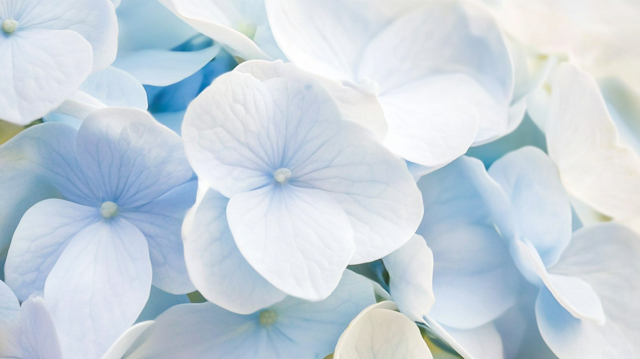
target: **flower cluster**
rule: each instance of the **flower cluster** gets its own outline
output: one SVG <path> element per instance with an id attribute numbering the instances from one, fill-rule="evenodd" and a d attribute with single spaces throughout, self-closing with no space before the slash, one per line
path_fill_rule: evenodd
<path id="1" fill-rule="evenodd" d="M 0 0 L 0 358 L 41 359 L 330 359 L 548 359 L 640 359 L 640 4 L 632 1 L 578 0 Z"/>

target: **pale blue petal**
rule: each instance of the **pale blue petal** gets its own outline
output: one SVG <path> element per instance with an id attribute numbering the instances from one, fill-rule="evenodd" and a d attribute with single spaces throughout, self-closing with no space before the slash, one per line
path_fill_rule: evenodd
<path id="1" fill-rule="evenodd" d="M 233 196 L 229 202 L 227 209 L 227 218 L 236 243 L 243 256 L 255 270 L 277 288 L 290 295 L 316 301 L 326 298 L 336 287 L 354 252 L 353 233 L 347 216 L 336 201 L 322 191 L 308 188 L 299 188 L 285 183 L 273 185 Z"/>
<path id="2" fill-rule="evenodd" d="M 423 177 L 418 184 L 423 193 L 425 208 L 423 221 L 417 233 L 423 236 L 434 254 L 434 276 L 433 283 L 436 302 L 430 315 L 441 324 L 460 329 L 474 328 L 495 319 L 514 304 L 519 290 L 520 276 L 508 250 L 508 238 L 503 238 L 513 231 L 508 215 L 510 209 L 507 197 L 487 174 L 481 162 L 473 158 L 462 157 L 444 168 Z"/>
<path id="3" fill-rule="evenodd" d="M 151 261 L 153 268 L 153 285 L 165 291 L 175 294 L 184 294 L 195 290 L 189 278 L 185 263 L 183 245 L 181 235 L 182 223 L 187 210 L 195 203 L 197 181 L 193 180 L 179 186 L 156 199 L 146 204 L 130 210 L 125 210 L 121 212 L 122 217 L 137 227 L 144 235 L 148 242 Z"/>
<path id="4" fill-rule="evenodd" d="M 4 282 L 0 281 L 0 327 L 6 324 L 15 320 L 19 317 L 20 308 L 20 304 L 16 296 L 12 291 Z"/>
<path id="5" fill-rule="evenodd" d="M 591 321 L 578 319 L 573 316 L 559 304 L 549 290 L 542 288 L 536 302 L 536 316 L 540 333 L 547 344 L 556 355 L 561 358 L 570 358 L 593 359 L 599 358 L 624 359 L 637 357 L 630 340 L 626 338 L 624 333 L 615 322 L 609 321 L 602 325 L 595 324 Z"/>
<path id="6" fill-rule="evenodd" d="M 574 276 L 580 278 L 592 286 L 602 302 L 607 323 L 613 323 L 618 326 L 626 338 L 634 347 L 636 354 L 640 352 L 640 328 L 636 319 L 640 314 L 640 309 L 637 304 L 640 300 L 640 263 L 638 259 L 640 255 L 640 239 L 637 233 L 626 227 L 613 223 L 609 223 L 585 227 L 574 233 L 573 238 L 556 265 L 548 269 L 551 274 Z"/>
<path id="7" fill-rule="evenodd" d="M 147 102 L 146 93 L 141 83 L 128 73 L 112 66 L 109 68 L 93 73 L 84 81 L 79 90 L 84 92 L 92 96 L 107 106 L 114 107 L 130 107 L 147 110 Z"/>
<path id="8" fill-rule="evenodd" d="M 239 251 L 229 227 L 226 214 L 228 199 L 212 189 L 205 187 L 201 190 L 206 191 L 201 200 L 190 212 L 185 220 L 183 232 L 185 249 L 185 256 L 190 277 L 202 295 L 215 304 L 235 313 L 249 314 L 278 302 L 285 298 L 285 294 L 276 288 L 260 275 L 247 261 Z"/>
<path id="9" fill-rule="evenodd" d="M 192 75 L 202 68 L 216 56 L 221 49 L 219 43 L 201 50 L 193 51 L 174 51 L 154 49 L 148 49 L 122 54 L 112 65 L 129 73 L 144 85 L 163 86 L 167 86 L 178 82 Z"/>
<path id="10" fill-rule="evenodd" d="M 560 179 L 557 168 L 548 156 L 536 147 L 525 147 L 518 150 L 511 152 L 495 162 L 488 171 L 491 177 L 498 183 L 509 198 L 513 207 L 520 236 L 524 237 L 535 247 L 546 266 L 551 266 L 556 262 L 571 239 L 571 207 L 565 190 Z"/>
<path id="11" fill-rule="evenodd" d="M 107 220 L 103 220 L 88 227 L 78 233 L 69 243 L 53 268 L 46 282 L 44 294 L 60 336 L 61 345 L 65 359 L 99 358 L 125 330 L 133 324 L 145 305 L 149 295 L 152 278 L 152 270 L 147 243 L 142 233 L 133 225 L 121 218 L 117 217 Z"/>
<path id="12" fill-rule="evenodd" d="M 504 358 L 504 354 L 503 341 L 498 331 L 493 323 L 489 323 L 476 328 L 463 330 L 444 327 L 446 331 L 456 343 L 459 346 L 468 354 L 465 359 L 495 359 Z"/>
<path id="13" fill-rule="evenodd" d="M 54 197 L 65 198 L 74 202 L 86 205 L 96 204 L 93 199 L 93 194 L 87 185 L 83 174 L 79 167 L 75 155 L 76 130 L 64 124 L 40 124 L 23 131 L 0 147 L 0 187 L 12 189 L 0 191 L 0 252 L 6 248 L 20 219 L 29 208 L 41 200 Z"/>
<path id="14" fill-rule="evenodd" d="M 122 359 L 131 348 L 134 345 L 141 340 L 140 338 L 142 337 L 151 330 L 155 323 L 154 321 L 146 321 L 134 325 L 121 335 L 118 339 L 100 359 Z"/>
<path id="15" fill-rule="evenodd" d="M 34 298 L 30 298 L 22 304 L 21 313 L 21 342 L 22 352 L 21 359 L 63 359 L 57 330 L 51 315 L 46 306 L 44 300 L 39 296 Z"/>
<path id="16" fill-rule="evenodd" d="M 147 113 L 137 109 L 105 108 L 94 112 L 84 121 L 78 133 L 77 146 L 78 160 L 84 171 L 98 190 L 100 201 L 113 201 L 124 210 L 133 208 L 149 202 L 161 196 L 170 190 L 190 179 L 193 173 L 186 159 L 180 137 L 165 127 L 160 125 Z"/>
<path id="17" fill-rule="evenodd" d="M 21 352 L 20 335 L 20 304 L 16 296 L 4 282 L 0 281 L 0 357 L 6 357 L 10 358 L 15 357 L 20 357 Z"/>
<path id="18" fill-rule="evenodd" d="M 118 39 L 118 49 L 119 55 L 127 52 L 146 49 L 171 49 L 183 43 L 199 33 L 172 13 L 157 0 L 123 0 L 116 12 L 118 19 L 119 34 Z"/>
<path id="19" fill-rule="evenodd" d="M 276 316 L 273 325 L 260 325 L 259 314 L 241 315 L 229 312 L 211 303 L 181 305 L 171 308 L 157 319 L 155 327 L 147 341 L 127 356 L 127 359 L 154 359 L 177 358 L 210 359 L 235 358 L 240 359 L 323 358 L 332 352 L 340 335 L 344 331 L 351 320 L 362 310 L 375 302 L 372 287 L 367 279 L 347 271 L 337 290 L 325 301 L 314 303 L 290 298 L 270 308 Z"/>
<path id="20" fill-rule="evenodd" d="M 6 282 L 23 302 L 32 294 L 42 295 L 47 277 L 71 239 L 83 229 L 100 220 L 99 210 L 94 208 L 59 199 L 47 199 L 36 204 L 26 212 L 16 230 L 9 251 L 5 268 Z"/>
<path id="21" fill-rule="evenodd" d="M 161 290 L 154 286 L 152 286 L 148 300 L 144 308 L 136 320 L 136 323 L 153 320 L 170 308 L 177 305 L 190 303 L 188 296 L 183 294 L 181 295 L 174 295 Z"/>
<path id="22" fill-rule="evenodd" d="M 433 260 L 433 254 L 423 238 L 419 235 L 414 235 L 405 245 L 383 258 L 384 266 L 388 270 L 390 279 L 390 293 L 402 313 L 414 321 L 419 322 L 423 317 L 429 313 L 435 301 L 432 284 L 434 263 Z"/>

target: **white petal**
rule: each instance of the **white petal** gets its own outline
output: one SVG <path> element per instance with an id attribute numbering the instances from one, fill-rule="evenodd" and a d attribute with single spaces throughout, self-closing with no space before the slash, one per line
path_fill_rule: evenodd
<path id="1" fill-rule="evenodd" d="M 269 18 L 274 35 L 280 47 L 290 60 L 305 70 L 333 79 L 357 82 L 356 78 L 358 63 L 367 44 L 382 28 L 396 17 L 409 11 L 424 2 L 412 0 L 387 1 L 379 0 L 363 2 L 358 0 L 329 0 L 325 1 L 305 0 L 266 0 Z M 361 11 L 365 6 L 368 11 Z"/>
<path id="2" fill-rule="evenodd" d="M 99 200 L 116 202 L 123 210 L 148 203 L 189 180 L 193 173 L 186 159 L 180 137 L 165 127 L 158 124 L 149 113 L 136 109 L 114 108 L 105 108 L 94 112 L 84 121 L 78 133 L 77 144 L 77 152 L 78 160 L 87 176 L 96 187 Z"/>
<path id="3" fill-rule="evenodd" d="M 0 84 L 0 118 L 13 123 L 24 125 L 43 116 L 58 106 L 77 89 L 89 74 L 91 70 L 92 52 L 91 45 L 81 36 L 75 32 L 67 30 L 61 30 L 51 31 L 39 29 L 28 29 L 23 31 L 19 31 L 11 35 L 0 38 L 0 76 L 3 80 Z"/>
<path id="4" fill-rule="evenodd" d="M 383 108 L 388 127 L 388 133 L 384 143 L 390 150 L 409 161 L 430 167 L 436 167 L 448 163 L 465 153 L 477 136 L 480 123 L 479 111 L 467 100 L 483 95 L 483 90 L 468 76 L 461 74 L 432 76 L 380 95 L 379 100 Z"/>
<path id="5" fill-rule="evenodd" d="M 63 359 L 58 334 L 50 312 L 48 311 L 44 301 L 40 296 L 34 298 L 30 298 L 22 304 L 21 313 L 21 333 L 22 359 Z"/>
<path id="6" fill-rule="evenodd" d="M 148 246 L 143 234 L 136 228 L 125 220 L 117 217 L 91 225 L 77 234 L 69 243 L 53 268 L 46 282 L 44 294 L 60 335 L 61 344 L 65 358 L 74 359 L 85 359 L 89 357 L 99 357 L 104 354 L 121 333 L 131 326 L 142 310 L 148 298 L 151 285 L 152 273 Z"/>
<path id="7" fill-rule="evenodd" d="M 375 95 L 352 86 L 347 83 L 342 83 L 320 76 L 315 76 L 315 79 L 319 81 L 335 101 L 344 119 L 355 122 L 367 128 L 373 132 L 379 140 L 383 139 L 387 131 L 387 127 L 383 111 Z M 259 80 L 264 81 L 273 78 L 292 76 L 314 76 L 310 73 L 305 73 L 294 65 L 290 63 L 282 63 L 280 60 L 273 63 L 261 60 L 244 61 L 234 69 L 238 71 L 251 74 Z"/>
<path id="8" fill-rule="evenodd" d="M 368 307 L 353 320 L 338 342 L 334 355 L 334 359 L 430 359 L 432 356 L 415 323 L 408 318 L 393 309 L 398 309 L 391 302 L 382 302 Z"/>
<path id="9" fill-rule="evenodd" d="M 282 136 L 281 128 L 276 128 L 277 133 L 264 133 L 273 121 L 273 104 L 270 95 L 258 80 L 249 75 L 236 72 L 231 72 L 218 78 L 191 103 L 186 113 L 182 128 L 182 134 L 185 144 L 185 151 L 194 170 L 200 178 L 208 182 L 225 196 L 230 197 L 236 193 L 261 187 L 273 180 L 271 167 L 278 166 L 276 136 Z"/>
<path id="10" fill-rule="evenodd" d="M 147 49 L 123 54 L 114 62 L 114 66 L 123 70 L 129 73 L 143 84 L 157 86 L 167 86 L 178 82 L 194 74 L 208 63 L 219 53 L 221 46 L 217 45 L 213 45 L 204 49 L 195 51 L 173 51 L 154 49 Z"/>
<path id="11" fill-rule="evenodd" d="M 583 228 L 575 233 L 571 242 L 556 265 L 548 270 L 555 274 L 575 276 L 582 279 L 591 285 L 601 299 L 603 305 L 607 323 L 612 323 L 618 327 L 628 342 L 632 344 L 635 349 L 636 353 L 640 353 L 640 328 L 636 319 L 639 311 L 637 304 L 640 299 L 640 285 L 638 285 L 640 276 L 640 265 L 637 259 L 640 254 L 640 239 L 636 233 L 627 228 L 617 224 L 600 224 Z"/>
<path id="12" fill-rule="evenodd" d="M 390 279 L 390 291 L 401 312 L 414 321 L 422 321 L 422 318 L 429 313 L 434 303 L 435 299 L 432 286 L 433 272 L 433 254 L 422 236 L 416 234 L 402 247 L 383 258 L 384 264 L 389 273 Z"/>
<path id="13" fill-rule="evenodd" d="M 28 2 L 19 2 L 20 5 L 14 5 L 12 9 L 20 9 L 20 15 L 16 18 L 20 23 L 20 27 L 27 29 L 70 30 L 79 34 L 89 42 L 93 51 L 93 71 L 107 68 L 116 57 L 118 29 L 114 5 L 110 0 L 71 0 L 63 2 L 48 0 L 33 0 Z M 51 40 L 50 44 L 57 44 Z"/>
<path id="14" fill-rule="evenodd" d="M 150 328 L 152 328 L 155 323 L 154 321 L 145 321 L 135 325 L 130 328 L 119 337 L 101 358 L 102 359 L 122 359 L 126 353 L 130 348 L 136 341 L 140 337 Z"/>
<path id="15" fill-rule="evenodd" d="M 605 103 L 595 81 L 586 74 L 571 65 L 563 64 L 558 68 L 546 128 L 549 155 L 556 162 L 564 185 L 568 192 L 600 212 L 616 219 L 625 220 L 638 216 L 640 211 L 640 157 L 628 147 L 623 146 L 619 143 L 617 130 L 607 111 Z"/>
<path id="16" fill-rule="evenodd" d="M 411 83 L 423 81 L 439 73 L 454 75 L 466 74 L 472 78 L 469 84 L 461 84 L 451 93 L 465 99 L 479 112 L 480 124 L 476 142 L 480 143 L 505 134 L 508 126 L 508 111 L 513 91 L 514 82 L 513 67 L 507 46 L 499 29 L 488 14 L 473 6 L 462 6 L 460 2 L 449 1 L 447 2 L 433 2 L 396 20 L 377 35 L 364 52 L 358 72 L 358 79 L 372 79 L 378 83 L 382 104 L 386 94 L 407 87 L 418 87 Z M 398 67 L 398 58 L 402 65 Z"/>
<path id="17" fill-rule="evenodd" d="M 347 216 L 337 202 L 323 192 L 315 189 L 301 188 L 286 184 L 282 186 L 278 184 L 236 195 L 230 199 L 227 210 L 228 221 L 236 243 L 241 253 L 256 271 L 281 291 L 294 296 L 315 301 L 326 298 L 335 288 L 354 251 L 353 232 Z"/>
<path id="18" fill-rule="evenodd" d="M 217 192 L 201 184 L 201 191 L 205 192 L 202 199 L 190 211 L 183 225 L 183 237 L 185 249 L 185 256 L 190 276 L 195 285 L 203 296 L 215 304 L 235 313 L 249 314 L 283 300 L 286 295 L 277 289 L 253 269 L 240 252 L 237 247 L 228 225 L 226 212 L 228 199 Z"/>
<path id="19" fill-rule="evenodd" d="M 525 147 L 509 153 L 492 164 L 488 172 L 493 179 L 500 185 L 509 198 L 515 212 L 515 219 L 521 235 L 534 245 L 546 266 L 551 266 L 556 262 L 571 239 L 571 207 L 566 193 L 559 177 L 558 170 L 550 158 L 539 149 L 532 147 Z"/>
<path id="20" fill-rule="evenodd" d="M 88 207 L 60 199 L 48 199 L 36 204 L 27 211 L 21 220 L 14 235 L 5 266 L 6 281 L 14 290 L 19 299 L 24 301 L 32 294 L 42 295 L 47 277 L 71 239 L 82 230 L 88 226 L 100 220 L 99 211 L 95 208 Z"/>
<path id="21" fill-rule="evenodd" d="M 244 59 L 273 59 L 284 58 L 276 44 L 270 29 L 264 6 L 264 0 L 223 0 L 207 1 L 199 0 L 187 2 L 172 0 L 161 0 L 162 4 L 199 31 L 226 46 L 234 56 L 238 56 Z"/>

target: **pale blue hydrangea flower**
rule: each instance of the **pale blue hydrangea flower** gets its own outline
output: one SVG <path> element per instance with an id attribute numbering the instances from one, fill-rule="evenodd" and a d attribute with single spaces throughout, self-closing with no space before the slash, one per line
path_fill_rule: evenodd
<path id="1" fill-rule="evenodd" d="M 252 73 L 236 70 L 220 77 L 189 106 L 182 131 L 187 155 L 200 180 L 199 201 L 184 223 L 185 251 L 191 279 L 207 299 L 227 309 L 241 313 L 249 313 L 278 301 L 286 294 L 310 300 L 321 300 L 331 293 L 347 265 L 372 261 L 390 253 L 410 239 L 421 219 L 423 209 L 419 191 L 404 163 L 379 144 L 368 130 L 352 122 L 343 120 L 336 104 L 317 81 L 288 64 L 262 62 L 259 67 L 247 67 Z"/>
<path id="2" fill-rule="evenodd" d="M 372 281 L 346 270 L 338 286 L 328 298 L 319 302 L 309 302 L 296 298 L 288 297 L 281 302 L 265 309 L 248 315 L 242 315 L 227 311 L 212 303 L 190 304 L 175 306 L 160 316 L 144 336 L 144 340 L 125 356 L 126 359 L 199 358 L 275 359 L 284 358 L 316 358 L 321 359 L 332 353 L 341 334 L 347 327 L 350 321 L 363 309 L 375 303 Z"/>
<path id="3" fill-rule="evenodd" d="M 383 112 L 384 127 L 374 121 L 369 125 L 382 133 L 384 144 L 395 153 L 412 162 L 429 167 L 439 167 L 462 155 L 469 147 L 493 140 L 513 130 L 522 118 L 524 108 L 520 103 L 512 115 L 510 109 L 514 93 L 514 69 L 509 50 L 501 32 L 489 14 L 471 5 L 455 1 L 441 1 L 429 2 L 410 0 L 368 2 L 366 12 L 361 1 L 327 0 L 275 0 L 267 2 L 267 11 L 276 40 L 289 59 L 302 68 L 339 83 L 327 88 L 339 99 L 347 87 L 370 95 L 370 112 Z"/>
<path id="4" fill-rule="evenodd" d="M 62 122 L 79 129 L 82 120 L 96 110 L 107 107 L 120 107 L 137 108 L 145 111 L 148 107 L 146 93 L 144 87 L 138 80 L 126 72 L 114 67 L 109 68 L 92 73 L 80 86 L 77 91 L 73 94 L 58 108 L 43 117 L 44 122 Z"/>
<path id="5" fill-rule="evenodd" d="M 156 0 L 123 0 L 117 9 L 118 23 L 120 27 L 118 53 L 114 66 L 124 70 L 136 77 L 143 85 L 167 86 L 178 82 L 192 75 L 201 69 L 215 57 L 221 47 L 183 22 L 163 6 Z"/>
<path id="6" fill-rule="evenodd" d="M 640 298 L 640 266 L 637 261 L 640 251 L 640 239 L 636 233 L 619 224 L 604 224 L 585 227 L 571 234 L 571 209 L 568 198 L 560 180 L 556 166 L 543 152 L 535 148 L 526 147 L 508 154 L 493 164 L 489 170 L 490 176 L 499 184 L 510 203 L 510 212 L 505 214 L 505 221 L 499 228 L 509 240 L 510 249 L 515 261 L 524 277 L 540 289 L 534 306 L 539 330 L 548 346 L 561 358 L 577 357 L 584 358 L 632 358 L 640 348 L 637 339 L 640 335 L 634 322 L 638 315 L 637 303 Z"/>
<path id="7" fill-rule="evenodd" d="M 266 11 L 264 0 L 213 0 L 209 1 L 159 0 L 165 6 L 179 17 L 199 31 L 222 44 L 229 53 L 244 60 L 259 59 L 267 60 L 286 59 L 273 37 Z"/>
<path id="8" fill-rule="evenodd" d="M 92 342 L 96 349 L 103 349 L 136 320 L 148 299 L 151 283 L 168 292 L 185 293 L 194 290 L 186 271 L 180 234 L 184 213 L 194 203 L 196 186 L 192 171 L 186 159 L 180 138 L 175 133 L 156 123 L 148 113 L 133 109 L 108 108 L 96 111 L 84 120 L 78 131 L 64 124 L 46 123 L 26 130 L 0 148 L 0 182 L 3 188 L 13 188 L 0 194 L 2 231 L 4 244 L 15 228 L 5 267 L 6 281 L 20 299 L 25 301 L 32 293 L 43 294 L 60 330 L 76 334 L 61 339 L 63 351 L 83 340 Z"/>
<path id="9" fill-rule="evenodd" d="M 19 124 L 27 124 L 34 120 L 38 119 L 57 107 L 74 92 L 92 71 L 103 69 L 109 66 L 116 57 L 118 28 L 113 3 L 108 0 L 5 0 L 0 5 L 0 77 L 0 119 Z"/>
<path id="10" fill-rule="evenodd" d="M 142 323 L 127 330 L 108 348 L 96 353 L 92 351 L 94 343 L 87 341 L 78 341 L 78 345 L 62 351 L 61 339 L 74 334 L 65 332 L 63 327 L 56 326 L 52 315 L 43 298 L 35 296 L 30 297 L 20 305 L 17 298 L 6 284 L 0 281 L 0 357 L 7 358 L 38 359 L 70 359 L 74 358 L 93 359 L 120 359 L 144 328 L 149 327 L 150 322 Z"/>

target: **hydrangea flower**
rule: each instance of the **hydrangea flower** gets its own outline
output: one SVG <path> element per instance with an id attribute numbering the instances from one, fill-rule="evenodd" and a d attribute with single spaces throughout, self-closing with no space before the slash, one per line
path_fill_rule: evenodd
<path id="1" fill-rule="evenodd" d="M 199 203 L 193 210 L 193 217 L 185 221 L 185 241 L 187 261 L 194 284 L 211 301 L 228 309 L 246 313 L 279 300 L 286 294 L 309 300 L 323 300 L 334 290 L 346 265 L 372 261 L 390 253 L 410 239 L 422 217 L 423 207 L 418 189 L 404 163 L 379 144 L 370 131 L 354 123 L 343 120 L 335 103 L 318 82 L 300 71 L 289 71 L 286 63 L 274 62 L 259 72 L 245 73 L 237 70 L 221 76 L 189 105 L 182 130 L 187 156 L 200 180 Z M 224 276 L 234 270 L 243 281 L 230 281 Z M 215 194 L 216 190 L 229 199 L 228 204 Z M 231 260 L 222 253 L 234 253 Z"/>
<path id="2" fill-rule="evenodd" d="M 554 163 L 541 151 L 530 146 L 510 153 L 494 163 L 489 170 L 490 176 L 500 185 L 509 201 L 510 206 L 499 229 L 508 239 L 514 259 L 524 277 L 540 289 L 534 306 L 539 330 L 548 346 L 561 358 L 600 358 L 604 356 L 612 358 L 631 358 L 638 349 L 638 333 L 633 323 L 638 311 L 635 304 L 640 297 L 640 288 L 637 284 L 640 277 L 640 267 L 637 263 L 637 258 L 640 253 L 640 242 L 637 234 L 629 229 L 617 224 L 608 224 L 586 227 L 572 234 L 571 229 L 571 208 Z"/>
<path id="3" fill-rule="evenodd" d="M 328 298 L 319 302 L 309 302 L 296 298 L 289 297 L 279 303 L 258 312 L 247 315 L 242 315 L 227 311 L 211 303 L 179 305 L 171 308 L 159 317 L 144 336 L 146 338 L 124 357 L 125 359 L 162 358 L 186 357 L 191 358 L 234 358 L 243 359 L 262 358 L 266 359 L 289 358 L 323 358 L 332 352 L 341 334 L 347 327 L 350 321 L 362 310 L 375 302 L 373 287 L 370 280 L 346 270 L 339 286 Z"/>
<path id="4" fill-rule="evenodd" d="M 160 0 L 160 2 L 179 17 L 199 31 L 225 46 L 225 49 L 233 55 L 245 60 L 258 59 L 269 60 L 286 59 L 273 37 L 266 12 L 264 0 L 216 0 L 210 1 L 204 0 Z"/>
<path id="5" fill-rule="evenodd" d="M 214 58 L 221 48 L 219 44 L 214 44 L 211 40 L 186 24 L 168 10 L 157 0 L 125 0 L 117 7 L 119 30 L 118 55 L 113 65 L 124 70 L 136 77 L 143 85 L 166 86 L 174 84 L 196 73 Z"/>
<path id="6" fill-rule="evenodd" d="M 118 28 L 113 3 L 108 0 L 72 0 L 66 1 L 44 0 L 5 0 L 0 5 L 0 77 L 3 81 L 0 85 L 0 118 L 10 122 L 24 125 L 43 116 L 58 106 L 77 89 L 92 71 L 106 68 L 112 63 L 116 56 Z"/>
<path id="7" fill-rule="evenodd" d="M 171 293 L 186 293 L 194 290 L 188 278 L 184 262 L 180 231 L 184 214 L 194 201 L 196 185 L 179 137 L 171 131 L 155 122 L 148 113 L 133 109 L 108 108 L 96 111 L 84 120 L 78 131 L 64 124 L 48 123 L 35 126 L 21 133 L 0 148 L 0 163 L 3 169 L 0 179 L 1 186 L 14 189 L 1 194 L 3 235 L 11 233 L 18 219 L 5 266 L 6 282 L 22 301 L 34 293 L 44 296 L 60 331 L 74 334 L 60 338 L 63 352 L 83 341 L 91 342 L 93 356 L 104 350 L 138 317 L 148 298 L 151 284 Z"/>
<path id="8" fill-rule="evenodd" d="M 373 106 L 382 107 L 387 128 L 383 143 L 395 153 L 407 160 L 429 167 L 440 167 L 463 154 L 470 146 L 488 142 L 505 134 L 516 127 L 509 124 L 509 114 L 514 88 L 514 71 L 508 48 L 498 27 L 487 13 L 474 6 L 455 1 L 435 1 L 427 2 L 407 0 L 390 2 L 380 1 L 367 3 L 365 11 L 361 1 L 268 0 L 267 11 L 274 35 L 280 47 L 290 60 L 301 68 L 374 96 Z M 520 105 L 512 122 L 519 123 L 523 110 Z"/>
<path id="9" fill-rule="evenodd" d="M 0 357 L 7 358 L 42 359 L 92 358 L 111 359 L 120 359 L 141 332 L 141 329 L 148 327 L 151 322 L 143 323 L 129 329 L 116 340 L 107 351 L 94 356 L 86 349 L 91 347 L 92 343 L 79 341 L 79 345 L 63 352 L 60 339 L 69 334 L 55 325 L 52 315 L 42 297 L 30 297 L 20 305 L 17 299 L 11 290 L 5 283 L 0 281 Z"/>

